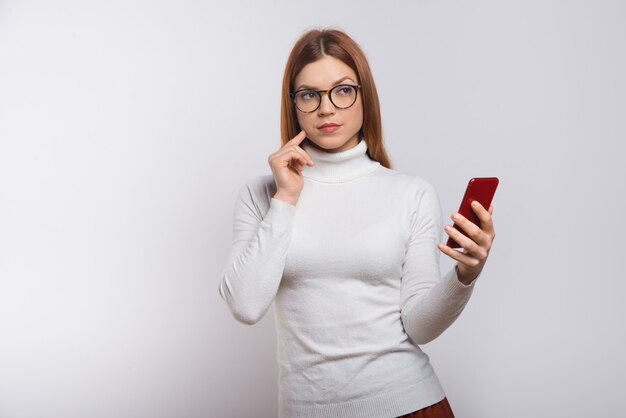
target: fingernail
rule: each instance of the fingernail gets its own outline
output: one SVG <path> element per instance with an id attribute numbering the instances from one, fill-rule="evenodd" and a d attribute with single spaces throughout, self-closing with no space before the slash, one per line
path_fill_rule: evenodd
<path id="1" fill-rule="evenodd" d="M 472 204 L 473 207 L 478 207 L 478 203 L 477 201 L 473 201 Z"/>

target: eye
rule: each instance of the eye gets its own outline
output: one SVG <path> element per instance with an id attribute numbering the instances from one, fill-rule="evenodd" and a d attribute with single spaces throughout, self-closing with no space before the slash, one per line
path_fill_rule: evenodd
<path id="1" fill-rule="evenodd" d="M 339 86 L 337 90 L 337 94 L 344 96 L 347 95 L 351 95 L 353 91 L 353 88 L 350 86 L 347 85 L 343 86 Z"/>
<path id="2" fill-rule="evenodd" d="M 296 98 L 299 100 L 307 101 L 310 100 L 314 100 L 316 97 L 317 92 L 310 90 L 304 90 L 297 93 Z"/>

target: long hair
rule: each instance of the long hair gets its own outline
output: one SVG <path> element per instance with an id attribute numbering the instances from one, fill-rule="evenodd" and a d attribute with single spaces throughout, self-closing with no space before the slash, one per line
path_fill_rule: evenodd
<path id="1" fill-rule="evenodd" d="M 283 77 L 281 101 L 281 138 L 283 147 L 291 139 L 298 134 L 298 126 L 296 110 L 290 95 L 293 88 L 295 78 L 306 65 L 314 62 L 326 56 L 331 56 L 341 61 L 350 67 L 356 73 L 361 89 L 363 108 L 363 124 L 359 134 L 367 143 L 369 157 L 388 168 L 392 168 L 391 163 L 384 148 L 383 143 L 380 108 L 377 92 L 371 71 L 365 55 L 357 43 L 343 31 L 332 29 L 313 29 L 304 33 L 295 44 L 288 58 Z"/>

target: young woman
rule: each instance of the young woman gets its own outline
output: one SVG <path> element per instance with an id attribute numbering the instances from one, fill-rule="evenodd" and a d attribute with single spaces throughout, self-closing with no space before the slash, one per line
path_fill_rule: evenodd
<path id="1" fill-rule="evenodd" d="M 492 208 L 475 207 L 482 229 L 463 217 L 452 216 L 469 238 L 447 225 L 444 230 L 464 248 L 460 252 L 440 243 L 442 218 L 437 192 L 425 178 L 393 170 L 383 146 L 378 98 L 372 75 L 362 50 L 347 34 L 338 30 L 310 30 L 297 41 L 289 57 L 283 78 L 281 119 L 282 147 L 267 158 L 273 174 L 251 178 L 239 191 L 234 210 L 234 239 L 218 291 L 236 319 L 249 325 L 258 322 L 273 302 L 278 342 L 279 417 L 454 417 L 442 388 L 425 353 L 419 348 L 441 334 L 461 313 L 484 266 L 495 235 L 491 216 Z M 439 267 L 439 251 L 457 261 L 455 267 L 441 277 Z"/>

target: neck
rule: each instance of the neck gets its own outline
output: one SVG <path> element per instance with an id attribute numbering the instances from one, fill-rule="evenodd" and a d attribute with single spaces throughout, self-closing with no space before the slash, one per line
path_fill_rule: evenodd
<path id="1" fill-rule="evenodd" d="M 333 153 L 327 152 L 316 148 L 307 141 L 303 142 L 302 147 L 310 156 L 314 162 L 313 167 L 305 165 L 303 169 L 302 176 L 316 181 L 327 183 L 343 183 L 371 174 L 381 164 L 371 159 L 367 153 L 367 144 L 364 139 L 360 139 L 356 146 L 344 151 Z"/>

